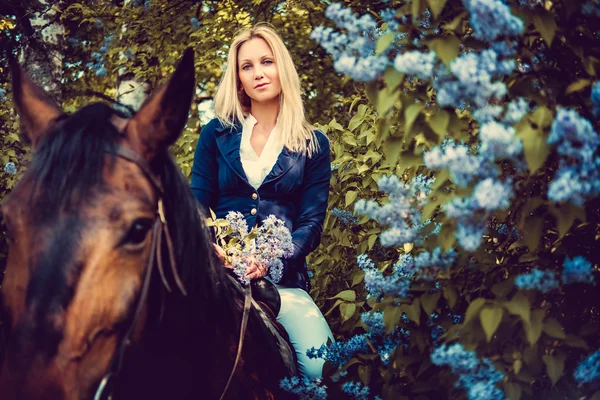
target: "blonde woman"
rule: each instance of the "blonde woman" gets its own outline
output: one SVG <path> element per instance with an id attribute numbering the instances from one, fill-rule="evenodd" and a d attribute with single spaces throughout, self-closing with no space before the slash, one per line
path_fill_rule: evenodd
<path id="1" fill-rule="evenodd" d="M 307 377 L 321 377 L 323 360 L 307 358 L 306 351 L 312 347 L 319 347 L 333 337 L 325 319 L 307 292 L 309 283 L 305 257 L 318 246 L 321 238 L 327 205 L 331 173 L 329 142 L 323 133 L 313 128 L 305 119 L 298 74 L 288 51 L 280 37 L 267 25 L 257 25 L 238 34 L 231 45 L 226 69 L 215 98 L 216 117 L 202 129 L 196 149 L 192 174 L 192 188 L 197 199 L 206 209 L 211 208 L 220 219 L 230 211 L 240 211 L 244 216 L 250 228 L 272 214 L 285 222 L 293 237 L 294 251 L 292 258 L 284 260 L 284 274 L 277 286 L 281 299 L 281 307 L 277 319 L 287 330 L 298 357 L 299 371 Z M 254 264 L 246 271 L 250 279 L 263 278 L 268 272 L 264 266 Z"/>

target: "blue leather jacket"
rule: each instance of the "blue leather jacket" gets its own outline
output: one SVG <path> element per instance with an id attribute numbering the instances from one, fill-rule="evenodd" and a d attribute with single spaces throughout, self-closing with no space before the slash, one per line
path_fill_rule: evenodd
<path id="1" fill-rule="evenodd" d="M 292 257 L 284 260 L 284 273 L 280 285 L 310 289 L 305 257 L 320 244 L 328 199 L 331 174 L 329 141 L 321 131 L 315 131 L 319 144 L 319 150 L 309 158 L 305 155 L 293 152 L 284 147 L 275 165 L 257 191 L 248 182 L 241 163 L 240 150 L 242 127 L 240 123 L 231 128 L 225 126 L 217 119 L 213 119 L 202 130 L 197 144 L 192 171 L 191 187 L 197 199 L 206 209 L 211 208 L 218 218 L 224 218 L 229 211 L 239 211 L 244 215 L 250 228 L 259 223 L 272 214 L 284 221 L 293 236 L 294 252 Z"/>

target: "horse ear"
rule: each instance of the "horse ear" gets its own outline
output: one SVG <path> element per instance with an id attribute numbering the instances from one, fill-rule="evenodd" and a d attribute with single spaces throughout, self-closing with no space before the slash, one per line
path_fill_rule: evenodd
<path id="1" fill-rule="evenodd" d="M 188 117 L 195 86 L 194 54 L 192 48 L 187 48 L 175 71 L 168 81 L 163 85 L 145 101 L 141 108 L 127 125 L 126 134 L 131 143 L 132 147 L 150 162 L 160 149 L 164 149 L 175 142 L 185 125 Z"/>
<path id="2" fill-rule="evenodd" d="M 51 97 L 32 81 L 29 77 L 23 70 L 20 65 L 13 61 L 11 64 L 13 96 L 17 111 L 20 117 L 21 129 L 21 133 L 26 140 L 30 142 L 35 149 L 44 135 L 55 121 L 59 117 L 64 113 Z"/>

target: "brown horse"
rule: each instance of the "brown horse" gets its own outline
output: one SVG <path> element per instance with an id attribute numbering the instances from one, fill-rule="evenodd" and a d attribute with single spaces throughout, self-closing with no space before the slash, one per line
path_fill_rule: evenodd
<path id="1" fill-rule="evenodd" d="M 175 141 L 186 123 L 194 88 L 193 52 L 188 49 L 173 76 L 129 120 L 104 104 L 93 104 L 67 116 L 17 67 L 13 68 L 14 97 L 24 134 L 34 148 L 32 163 L 23 178 L 1 206 L 9 237 L 9 253 L 2 291 L 8 341 L 0 375 L 0 399 L 92 399 L 100 386 L 115 399 L 214 399 L 221 397 L 236 359 L 244 305 L 244 294 L 227 275 L 212 246 L 211 238 L 188 184 L 169 155 L 167 147 Z M 269 325 L 264 323 L 260 309 L 250 308 L 243 350 L 225 397 L 235 399 L 262 399 L 287 397 L 279 389 L 279 380 L 294 372 L 279 339 Z"/>

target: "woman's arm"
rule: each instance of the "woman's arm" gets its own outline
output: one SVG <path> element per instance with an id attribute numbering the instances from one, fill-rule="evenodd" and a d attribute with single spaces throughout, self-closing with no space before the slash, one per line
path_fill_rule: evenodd
<path id="1" fill-rule="evenodd" d="M 320 242 L 323 231 L 323 226 L 327 208 L 331 175 L 330 147 L 329 142 L 325 135 L 321 132 L 317 132 L 317 137 L 319 141 L 319 151 L 306 160 L 303 183 L 299 200 L 299 206 L 300 214 L 294 225 L 292 236 L 294 248 L 294 253 L 290 260 L 296 260 L 305 258 L 308 254 L 317 248 Z"/>
<path id="2" fill-rule="evenodd" d="M 216 202 L 218 198 L 218 168 L 216 156 L 218 152 L 215 137 L 215 127 L 219 122 L 215 118 L 202 128 L 195 151 L 192 171 L 191 188 L 196 198 L 208 213 L 208 209 L 216 207 Z"/>

